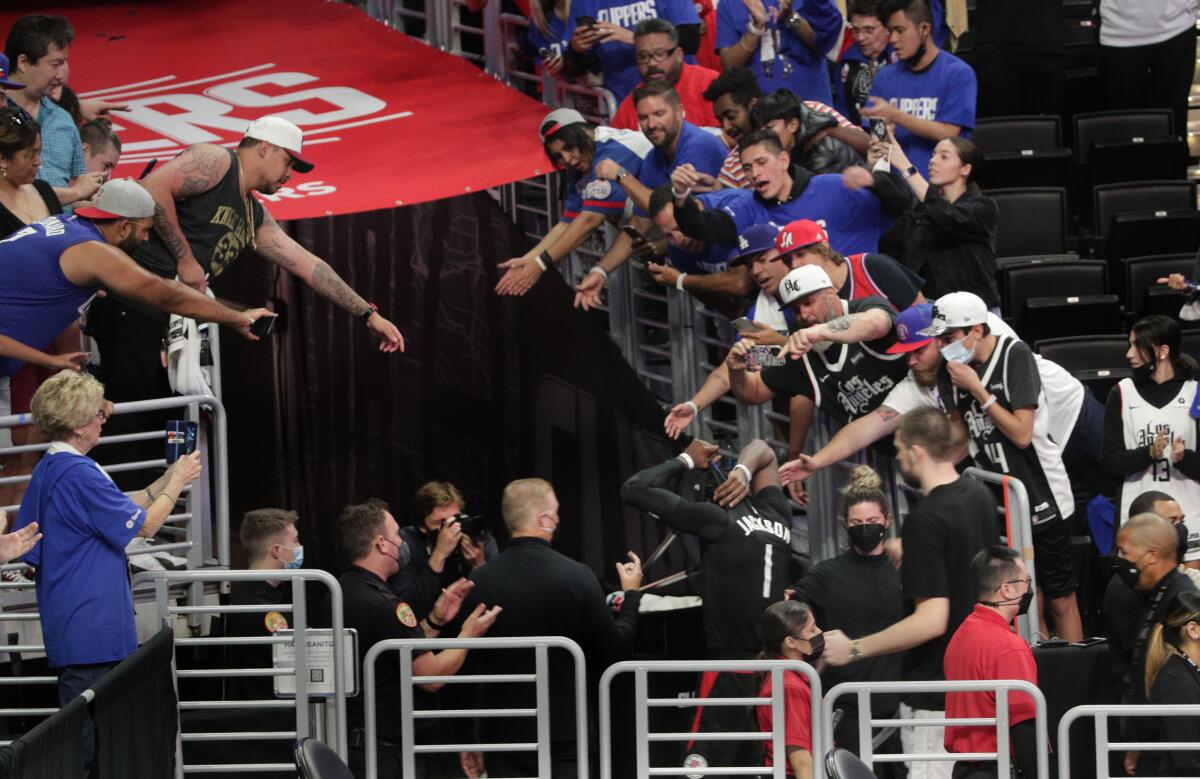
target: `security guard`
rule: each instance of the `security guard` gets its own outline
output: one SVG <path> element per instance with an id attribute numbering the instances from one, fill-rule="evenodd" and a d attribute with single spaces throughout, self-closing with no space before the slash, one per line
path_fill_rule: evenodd
<path id="1" fill-rule="evenodd" d="M 419 621 L 411 606 L 397 597 L 387 585 L 387 580 L 405 566 L 410 554 L 402 539 L 398 524 L 383 501 L 372 499 L 365 503 L 345 507 L 337 523 L 339 551 L 353 564 L 339 579 L 343 591 L 345 627 L 357 629 L 360 668 L 369 649 L 380 641 L 401 638 L 434 638 L 458 614 L 463 598 L 474 585 L 462 578 L 444 590 L 427 617 Z M 377 664 L 375 699 L 376 704 L 378 779 L 400 779 L 401 775 L 401 734 L 399 664 L 385 661 Z M 350 729 L 350 767 L 356 778 L 365 777 L 365 742 L 364 695 L 347 700 L 347 712 Z M 468 654 L 461 648 L 414 654 L 413 674 L 444 676 L 456 674 Z M 478 604 L 463 623 L 459 638 L 479 638 L 487 632 L 502 609 Z M 437 708 L 438 684 L 419 685 L 414 695 L 414 710 Z M 424 775 L 422 756 L 416 757 L 416 776 L 408 779 L 418 779 Z M 416 742 L 429 741 L 428 734 L 417 732 Z"/>

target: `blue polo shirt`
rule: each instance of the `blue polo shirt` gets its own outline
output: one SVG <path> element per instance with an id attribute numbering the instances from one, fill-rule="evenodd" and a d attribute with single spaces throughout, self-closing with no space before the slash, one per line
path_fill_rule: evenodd
<path id="1" fill-rule="evenodd" d="M 64 276 L 59 262 L 61 254 L 72 246 L 85 241 L 106 241 L 91 221 L 74 217 L 52 216 L 31 224 L 0 241 L 0 333 L 38 350 L 47 348 L 55 337 L 79 317 L 79 308 L 96 293 L 96 288 L 77 286 Z M 13 376 L 24 363 L 11 358 L 0 358 L 0 377 Z"/>
<path id="2" fill-rule="evenodd" d="M 745 65 L 754 73 L 764 94 L 785 87 L 792 90 L 803 100 L 815 100 L 828 104 L 832 102 L 830 80 L 825 55 L 838 41 L 844 25 L 843 17 L 833 0 L 795 0 L 792 8 L 810 23 L 815 35 L 813 49 L 806 46 L 789 26 L 768 21 L 768 30 Z M 718 50 L 732 46 L 740 46 L 739 41 L 747 30 L 751 18 L 743 0 L 734 0 L 717 5 L 717 29 L 716 46 Z M 779 0 L 763 0 L 766 10 L 779 8 Z M 779 43 L 776 50 L 774 42 L 777 38 Z"/>
<path id="3" fill-rule="evenodd" d="M 879 236 L 890 226 L 893 220 L 882 211 L 879 200 L 868 190 L 847 188 L 839 174 L 821 174 L 810 177 L 803 192 L 785 203 L 769 205 L 756 196 L 754 190 L 742 189 L 700 195 L 698 199 L 709 209 L 720 209 L 732 216 L 739 234 L 752 225 L 765 223 L 786 224 L 799 219 L 810 219 L 826 229 L 832 249 L 844 255 L 876 252 Z"/>
<path id="4" fill-rule="evenodd" d="M 902 61 L 887 65 L 876 74 L 872 88 L 872 94 L 884 98 L 904 112 L 918 118 L 956 125 L 962 128 L 961 137 L 968 138 L 975 122 L 977 83 L 974 71 L 960 59 L 946 51 L 941 51 L 925 71 L 913 72 Z M 895 129 L 896 138 L 914 167 L 924 176 L 928 177 L 928 166 L 936 141 L 918 136 L 897 125 Z"/>
<path id="5" fill-rule="evenodd" d="M 605 159 L 611 159 L 639 179 L 644 159 L 652 149 L 651 143 L 639 132 L 597 126 L 595 130 L 595 148 L 591 168 L 585 176 L 572 169 L 567 172 L 567 185 L 562 221 L 571 222 L 581 211 L 591 211 L 611 217 L 620 217 L 624 211 L 627 195 L 619 183 L 598 178 L 595 174 L 596 164 Z"/>
<path id="6" fill-rule="evenodd" d="M 128 499 L 94 461 L 61 442 L 54 443 L 36 467 L 25 493 L 14 530 L 38 521 L 43 538 L 22 558 L 37 569 L 36 591 L 47 656 L 52 667 L 120 661 L 137 649 L 137 638 L 125 548 L 145 524 L 145 511 Z"/>
<path id="7" fill-rule="evenodd" d="M 718 135 L 684 121 L 681 127 L 674 157 L 669 160 L 663 150 L 655 148 L 647 155 L 637 176 L 639 182 L 650 189 L 670 181 L 670 175 L 675 168 L 684 164 L 690 164 L 698 171 L 717 178 L 728 152 Z M 646 212 L 635 207 L 634 213 L 639 216 L 647 216 Z"/>
<path id="8" fill-rule="evenodd" d="M 700 25 L 700 20 L 692 0 L 574 0 L 571 5 L 571 19 L 567 27 L 567 39 L 573 35 L 576 18 L 589 15 L 598 21 L 610 23 L 631 30 L 642 20 L 662 17 L 676 25 Z M 600 43 L 592 52 L 600 61 L 603 77 L 603 86 L 613 93 L 618 103 L 638 86 L 641 79 L 636 67 L 634 47 L 620 42 Z M 685 61 L 695 64 L 695 57 L 687 54 Z"/>

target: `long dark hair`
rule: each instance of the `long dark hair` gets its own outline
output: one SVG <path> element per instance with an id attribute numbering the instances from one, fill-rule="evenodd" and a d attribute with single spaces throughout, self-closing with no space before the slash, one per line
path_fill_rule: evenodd
<path id="1" fill-rule="evenodd" d="M 958 136 L 954 136 L 946 139 L 953 146 L 961 164 L 971 166 L 971 170 L 967 176 L 966 180 L 967 190 L 975 192 L 980 191 L 977 181 L 983 160 L 983 156 L 979 147 L 969 140 Z"/>
<path id="2" fill-rule="evenodd" d="M 1181 352 L 1181 329 L 1177 321 L 1164 315 L 1150 315 L 1139 320 L 1132 326 L 1131 335 L 1140 357 L 1146 362 L 1157 362 L 1156 355 L 1157 347 L 1164 346 L 1168 347 L 1168 357 L 1177 378 L 1190 379 L 1196 375 L 1196 362 L 1189 356 Z"/>
<path id="3" fill-rule="evenodd" d="M 811 609 L 807 604 L 793 600 L 785 600 L 773 604 L 764 611 L 761 620 L 762 646 L 761 659 L 771 659 L 783 654 L 783 643 L 786 638 L 795 636 L 807 623 L 812 615 Z"/>
<path id="4" fill-rule="evenodd" d="M 18 108 L 0 107 L 0 157 L 11 159 L 18 153 L 32 147 L 35 143 L 40 133 L 40 127 L 36 120 L 23 110 Z"/>

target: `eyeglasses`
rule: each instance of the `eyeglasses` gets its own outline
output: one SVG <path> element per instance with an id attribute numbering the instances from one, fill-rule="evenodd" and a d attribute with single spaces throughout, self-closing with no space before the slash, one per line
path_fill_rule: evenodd
<path id="1" fill-rule="evenodd" d="M 9 126 L 16 125 L 25 126 L 32 125 L 36 122 L 31 115 L 26 112 L 23 108 L 15 107 L 9 107 L 8 112 Z"/>
<path id="2" fill-rule="evenodd" d="M 97 411 L 96 416 L 102 423 L 106 422 L 110 415 L 109 411 L 105 408 L 102 408 Z"/>
<path id="3" fill-rule="evenodd" d="M 651 62 L 662 62 L 667 60 L 680 46 L 675 46 L 668 49 L 663 49 L 652 51 L 643 51 L 635 53 L 635 59 L 638 64 L 645 64 Z"/>
<path id="4" fill-rule="evenodd" d="M 1027 577 L 1021 579 L 1007 580 L 1001 583 L 1004 584 L 1012 584 L 1024 582 L 1028 586 L 1032 586 L 1032 577 Z"/>
<path id="5" fill-rule="evenodd" d="M 865 25 L 867 26 L 859 27 L 851 26 L 852 35 L 857 38 L 860 37 L 872 35 L 879 31 L 882 27 L 879 25 Z"/>

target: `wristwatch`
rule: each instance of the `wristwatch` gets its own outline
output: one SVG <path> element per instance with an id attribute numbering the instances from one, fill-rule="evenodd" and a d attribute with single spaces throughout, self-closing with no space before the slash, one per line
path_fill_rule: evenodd
<path id="1" fill-rule="evenodd" d="M 622 167 L 619 167 L 615 177 L 617 181 L 621 181 L 629 175 L 628 171 Z"/>
<path id="2" fill-rule="evenodd" d="M 856 640 L 852 644 L 850 651 L 850 657 L 851 661 L 855 661 L 859 660 L 863 657 L 860 645 L 860 641 Z"/>
<path id="3" fill-rule="evenodd" d="M 904 174 L 906 178 L 919 174 L 916 166 L 911 165 L 906 168 Z"/>
<path id="4" fill-rule="evenodd" d="M 786 26 L 791 27 L 795 26 L 798 23 L 804 19 L 800 14 L 793 10 L 789 14 L 783 21 Z"/>
<path id="5" fill-rule="evenodd" d="M 372 315 L 378 312 L 379 308 L 373 303 L 368 303 L 368 308 L 359 315 L 359 317 L 363 323 L 368 322 Z"/>

